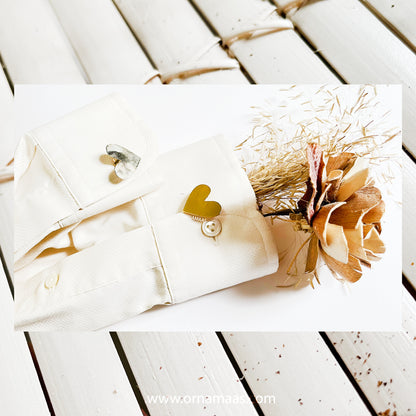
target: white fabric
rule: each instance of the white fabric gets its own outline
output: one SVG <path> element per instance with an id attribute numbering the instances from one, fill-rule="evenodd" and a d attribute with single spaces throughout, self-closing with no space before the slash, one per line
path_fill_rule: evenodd
<path id="1" fill-rule="evenodd" d="M 15 155 L 15 187 L 16 195 L 15 244 L 16 260 L 20 259 L 26 251 L 53 231 L 78 221 L 79 217 L 90 215 L 89 210 L 104 210 L 120 203 L 113 194 L 121 192 L 121 199 L 125 201 L 127 191 L 133 194 L 130 199 L 152 188 L 154 180 L 143 177 L 145 169 L 154 161 L 157 154 L 154 138 L 151 133 L 123 99 L 117 95 L 112 95 L 105 98 L 27 133 L 20 142 Z M 142 157 L 138 168 L 132 178 L 118 183 L 114 179 L 113 166 L 104 163 L 105 148 L 108 143 L 118 143 Z M 87 213 L 79 212 L 87 209 Z"/>
<path id="2" fill-rule="evenodd" d="M 258 211 L 254 193 L 246 176 L 225 140 L 221 138 L 211 138 L 162 155 L 136 177 L 137 182 L 141 176 L 145 182 L 156 175 L 155 185 L 132 198 L 126 186 L 114 200 L 114 193 L 106 197 L 115 203 L 108 211 L 92 210 L 92 215 L 80 216 L 76 206 L 66 216 L 77 216 L 77 221 L 49 235 L 40 243 L 36 242 L 21 260 L 21 267 L 15 274 L 16 323 L 17 329 L 44 330 L 60 329 L 89 330 L 97 329 L 136 315 L 158 304 L 172 304 L 275 272 L 278 266 L 277 251 L 267 222 Z M 201 231 L 201 224 L 182 212 L 185 201 L 194 187 L 203 183 L 209 185 L 212 191 L 207 200 L 217 200 L 222 206 L 221 216 L 222 233 L 214 239 L 204 236 Z M 43 179 L 44 172 L 35 163 L 26 168 L 35 186 L 37 176 Z M 102 165 L 102 178 L 97 173 L 94 180 L 108 180 L 108 166 Z M 25 192 L 17 182 L 18 197 L 16 203 L 20 205 Z M 44 211 L 39 204 L 35 217 L 50 216 L 50 211 Z M 72 180 L 70 192 L 79 195 L 77 182 Z M 74 147 L 66 151 L 76 153 L 80 148 Z M 106 194 L 97 194 L 96 198 L 105 198 Z M 47 218 L 42 218 L 42 224 L 49 224 Z M 103 146 L 101 141 L 96 140 L 97 147 Z M 88 140 L 95 142 L 93 134 Z M 88 203 L 94 205 L 94 201 L 89 198 Z M 54 152 L 48 156 L 54 160 Z M 54 194 L 58 200 L 62 194 Z M 50 172 L 56 180 L 56 173 Z"/>

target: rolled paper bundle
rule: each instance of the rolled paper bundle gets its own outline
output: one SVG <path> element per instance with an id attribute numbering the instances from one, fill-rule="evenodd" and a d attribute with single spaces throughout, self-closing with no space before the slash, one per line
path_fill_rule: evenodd
<path id="1" fill-rule="evenodd" d="M 22 207 L 15 224 L 21 232 L 19 243 L 22 254 L 15 276 L 16 325 L 19 329 L 42 330 L 61 329 L 94 330 L 136 315 L 158 304 L 173 304 L 273 273 L 278 269 L 278 256 L 269 225 L 258 209 L 254 192 L 233 151 L 222 137 L 204 140 L 159 156 L 153 162 L 143 150 L 129 142 L 130 133 L 137 138 L 145 131 L 139 122 L 126 128 L 117 97 L 109 97 L 27 134 L 17 152 L 16 203 Z M 104 163 L 95 163 L 105 149 L 105 138 L 114 137 L 115 129 L 120 129 L 117 140 L 141 159 L 135 172 L 128 179 L 115 183 L 110 181 L 109 170 L 114 168 Z M 82 185 L 70 175 L 80 167 L 75 161 L 85 145 L 82 139 L 66 148 L 63 155 L 61 141 L 82 128 L 88 132 L 87 154 L 82 156 L 84 169 L 91 162 L 91 177 L 85 177 Z M 193 190 L 206 183 L 196 207 L 211 204 L 215 209 L 210 211 L 196 210 L 195 202 L 186 204 Z M 24 206 L 37 219 L 38 229 L 25 234 Z M 116 152 L 130 155 L 118 147 L 110 146 L 109 153 L 123 160 Z M 61 187 L 52 189 L 53 196 L 43 188 L 46 183 Z M 94 123 L 97 117 L 106 122 L 105 128 Z M 143 135 L 143 146 L 151 140 L 149 135 Z M 81 206 L 67 203 L 72 200 L 80 202 Z M 153 186 L 144 186 L 154 177 Z M 51 228 L 49 224 L 58 224 L 61 228 Z M 90 185 L 95 193 L 85 192 Z M 34 191 L 28 195 L 29 183 Z M 42 201 L 35 196 L 41 192 Z M 54 203 L 48 208 L 51 197 Z M 33 237 L 43 235 L 42 240 Z"/>

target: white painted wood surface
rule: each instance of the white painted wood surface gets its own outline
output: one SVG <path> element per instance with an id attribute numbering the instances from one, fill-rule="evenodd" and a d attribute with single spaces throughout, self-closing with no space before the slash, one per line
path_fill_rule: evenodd
<path id="1" fill-rule="evenodd" d="M 236 40 L 229 45 L 230 52 L 234 55 L 256 83 L 331 83 L 338 82 L 337 78 L 328 69 L 294 30 L 286 28 L 291 25 L 290 20 L 282 18 L 274 12 L 275 8 L 269 3 L 262 0 L 192 0 L 197 7 L 223 40 L 232 39 L 240 34 L 252 29 L 253 38 Z M 261 28 L 266 28 L 266 34 L 262 34 Z"/>
<path id="2" fill-rule="evenodd" d="M 14 84 L 21 83 L 84 83 L 80 68 L 51 7 L 47 0 L 0 0 L 0 53 Z"/>
<path id="3" fill-rule="evenodd" d="M 318 50 L 329 63 L 348 83 L 397 84 L 403 84 L 403 142 L 412 154 L 416 155 L 416 82 L 416 55 L 405 45 L 388 29 L 363 5 L 357 0 L 325 0 L 310 3 L 289 16 L 295 25 Z M 282 7 L 291 0 L 274 0 L 275 4 Z"/>
<path id="4" fill-rule="evenodd" d="M 2 266 L 0 261 L 0 331 L 1 335 L 0 350 L 0 381 L 1 415 L 29 415 L 44 416 L 49 415 L 48 409 L 40 384 L 30 353 L 28 346 L 23 333 L 15 333 L 13 330 L 13 301 Z"/>
<path id="5" fill-rule="evenodd" d="M 136 416 L 140 414 L 140 409 L 109 333 L 57 333 L 31 333 L 31 338 L 34 348 L 54 410 L 57 415 L 73 416 L 86 415 L 115 415 Z"/>
<path id="6" fill-rule="evenodd" d="M 382 19 L 384 23 L 398 34 L 398 36 L 416 50 L 416 9 L 414 0 L 360 0 L 373 11 L 375 15 Z"/>
<path id="7" fill-rule="evenodd" d="M 217 40 L 187 0 L 154 0 L 150 2 L 146 0 L 114 0 L 117 6 L 160 72 L 164 82 L 185 83 L 212 83 L 214 79 L 219 83 L 242 83 L 248 81 L 240 71 L 238 62 L 228 57 L 225 51 L 219 45 Z M 183 79 L 174 76 L 182 72 L 188 75 Z M 212 67 L 212 71 L 198 74 L 198 67 L 203 71 Z"/>
<path id="8" fill-rule="evenodd" d="M 403 272 L 416 290 L 416 253 L 415 249 L 416 233 L 416 223 L 414 219 L 414 208 L 416 205 L 416 165 L 406 153 L 402 152 L 403 174 L 403 266 Z"/>
<path id="9" fill-rule="evenodd" d="M 390 408 L 390 415 L 396 414 L 402 416 L 416 414 L 416 395 L 414 394 L 416 383 L 416 309 L 414 300 L 404 289 L 403 316 L 403 331 L 394 333 L 361 332 L 341 333 L 336 332 L 328 334 L 335 347 L 371 403 L 376 412 L 385 412 Z"/>
<path id="10" fill-rule="evenodd" d="M 111 0 L 70 0 L 50 0 L 52 6 L 89 78 L 92 83 L 120 83 L 143 84 L 156 77 L 158 73 L 152 66 L 118 11 Z"/>
<path id="11" fill-rule="evenodd" d="M 349 415 L 353 416 L 362 415 L 370 415 L 368 410 L 318 333 L 268 333 L 226 332 L 224 337 L 255 396 L 260 395 L 276 395 L 276 404 L 265 403 L 260 405 L 265 415 Z"/>
<path id="12" fill-rule="evenodd" d="M 13 157 L 15 141 L 13 139 L 14 126 L 13 125 L 13 98 L 12 93 L 4 73 L 0 68 L 0 167 L 4 167 Z M 12 182 L 0 182 L 0 246 L 8 264 L 11 265 L 13 260 L 13 246 L 11 243 L 13 240 L 13 221 L 11 220 L 12 210 L 12 200 L 10 197 L 13 186 Z"/>
<path id="13" fill-rule="evenodd" d="M 149 411 L 152 416 L 163 416 L 230 415 L 253 416 L 257 414 L 246 393 L 240 380 L 227 357 L 221 344 L 215 333 L 189 333 L 185 332 L 167 333 L 119 333 L 120 340 Z M 158 396 L 176 398 L 185 400 L 182 404 L 168 402 L 164 403 L 158 402 Z M 224 402 L 231 399 L 240 401 L 236 404 Z M 202 398 L 208 398 L 205 403 Z"/>
<path id="14" fill-rule="evenodd" d="M 13 135 L 13 96 L 5 75 L 0 67 L 0 139 L 2 149 L 0 153 L 0 167 L 5 165 L 12 159 L 14 151 L 13 144 L 7 139 Z"/>

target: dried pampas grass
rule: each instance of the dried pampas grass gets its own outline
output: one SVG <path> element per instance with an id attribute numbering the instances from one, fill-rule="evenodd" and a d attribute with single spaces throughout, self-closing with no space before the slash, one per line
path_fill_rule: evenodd
<path id="1" fill-rule="evenodd" d="M 399 134 L 400 130 L 391 127 L 391 123 L 386 123 L 389 113 L 384 113 L 377 96 L 377 88 L 373 86 L 310 86 L 310 88 L 291 86 L 279 90 L 275 101 L 270 101 L 263 107 L 253 107 L 256 112 L 253 122 L 254 126 L 251 135 L 236 148 L 256 195 L 259 207 L 275 211 L 285 209 L 296 211 L 298 201 L 305 191 L 308 177 L 308 164 L 306 156 L 306 149 L 310 143 L 317 143 L 322 149 L 326 158 L 348 152 L 369 159 L 370 163 L 377 164 L 385 160 L 391 159 L 392 155 L 385 154 L 383 146 Z"/>

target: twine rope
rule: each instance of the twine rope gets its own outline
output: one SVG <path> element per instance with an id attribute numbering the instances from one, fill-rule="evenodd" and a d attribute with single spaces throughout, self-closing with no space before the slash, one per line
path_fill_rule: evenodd
<path id="1" fill-rule="evenodd" d="M 207 56 L 213 48 L 217 46 L 221 40 L 217 37 L 213 37 L 213 39 L 190 58 L 183 63 L 173 66 L 162 72 L 160 76 L 163 83 L 168 83 L 177 78 L 186 78 L 204 73 L 218 70 L 239 68 L 238 62 L 234 59 L 226 57 L 223 59 L 217 59 L 213 60 L 207 59 Z"/>
<path id="2" fill-rule="evenodd" d="M 230 33 L 229 35 L 223 36 L 222 41 L 223 45 L 230 47 L 235 42 L 240 40 L 252 38 L 255 36 L 263 36 L 272 33 L 284 30 L 289 30 L 294 28 L 293 23 L 289 20 L 283 19 L 278 14 L 272 22 L 269 18 L 276 12 L 277 14 L 277 8 L 273 8 L 272 11 L 268 10 L 261 15 L 256 17 L 253 21 L 247 23 L 241 26 L 240 30 L 236 33 Z"/>

